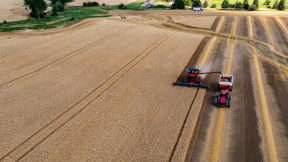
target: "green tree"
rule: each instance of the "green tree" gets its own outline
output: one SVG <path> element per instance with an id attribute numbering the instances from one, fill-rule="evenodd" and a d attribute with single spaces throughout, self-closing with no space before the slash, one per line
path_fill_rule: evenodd
<path id="1" fill-rule="evenodd" d="M 285 0 L 280 0 L 279 4 L 278 5 L 278 10 L 282 10 L 281 11 L 285 10 L 286 6 L 285 8 Z"/>
<path id="2" fill-rule="evenodd" d="M 200 0 L 194 0 L 193 7 L 202 7 L 202 4 Z"/>
<path id="3" fill-rule="evenodd" d="M 52 8 L 52 16 L 57 16 L 58 14 L 58 9 L 56 5 L 53 5 Z"/>
<path id="4" fill-rule="evenodd" d="M 52 5 L 53 5 L 59 0 L 50 0 Z"/>
<path id="5" fill-rule="evenodd" d="M 207 8 L 208 7 L 208 3 L 207 0 L 205 0 L 205 2 L 203 4 L 203 8 Z"/>
<path id="6" fill-rule="evenodd" d="M 67 2 L 72 2 L 72 0 L 50 0 L 52 5 L 53 5 L 57 2 L 61 2 L 64 6 Z"/>
<path id="7" fill-rule="evenodd" d="M 267 0 L 262 4 L 265 5 L 270 5 L 271 4 L 271 0 Z"/>
<path id="8" fill-rule="evenodd" d="M 190 0 L 184 0 L 185 7 L 186 6 L 192 6 L 192 1 Z"/>
<path id="9" fill-rule="evenodd" d="M 243 8 L 243 4 L 242 3 L 237 1 L 234 5 L 234 8 L 237 9 L 242 9 Z"/>
<path id="10" fill-rule="evenodd" d="M 256 5 L 252 5 L 248 7 L 250 8 L 247 10 L 252 11 L 253 11 L 257 10 L 257 6 Z"/>
<path id="11" fill-rule="evenodd" d="M 225 9 L 230 7 L 229 1 L 228 0 L 224 0 L 221 5 L 221 7 Z"/>
<path id="12" fill-rule="evenodd" d="M 254 0 L 253 3 L 253 5 L 257 7 L 258 9 L 259 7 L 259 1 L 258 0 Z"/>
<path id="13" fill-rule="evenodd" d="M 272 8 L 275 9 L 277 9 L 279 4 L 278 0 L 276 0 Z"/>
<path id="14" fill-rule="evenodd" d="M 184 9 L 185 8 L 184 1 L 185 0 L 175 0 L 173 4 L 172 5 L 172 9 Z"/>
<path id="15" fill-rule="evenodd" d="M 247 10 L 249 9 L 249 5 L 248 0 L 244 0 L 243 3 L 243 7 L 246 11 Z"/>
<path id="16" fill-rule="evenodd" d="M 58 2 L 60 1 L 56 2 L 54 6 L 57 8 L 57 12 L 63 12 L 65 9 L 64 5 L 60 2 Z"/>
<path id="17" fill-rule="evenodd" d="M 31 9 L 30 16 L 33 17 L 38 18 L 38 19 L 44 16 L 44 12 L 47 8 L 47 5 L 45 1 L 43 0 L 24 0 L 24 5 L 29 6 L 29 9 Z"/>
<path id="18" fill-rule="evenodd" d="M 217 6 L 214 2 L 210 7 L 211 8 L 217 8 Z"/>

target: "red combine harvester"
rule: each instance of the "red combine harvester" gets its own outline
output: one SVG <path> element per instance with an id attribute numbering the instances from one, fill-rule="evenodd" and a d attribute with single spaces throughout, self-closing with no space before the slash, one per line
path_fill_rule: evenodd
<path id="1" fill-rule="evenodd" d="M 231 75 L 221 75 L 219 80 L 218 87 L 218 91 L 214 99 L 214 104 L 219 107 L 226 107 L 230 108 L 231 107 L 231 103 L 232 97 L 229 93 L 229 91 L 231 91 L 233 87 L 233 76 Z"/>
<path id="2" fill-rule="evenodd" d="M 207 90 L 208 90 L 208 86 L 201 84 L 202 80 L 202 78 L 198 76 L 204 74 L 213 74 L 218 73 L 222 74 L 221 71 L 217 72 L 201 72 L 201 70 L 197 69 L 193 68 L 195 69 L 186 69 L 186 70 L 188 73 L 187 77 L 184 78 L 183 83 L 176 83 L 178 82 L 173 83 L 173 85 L 182 86 L 192 87 L 205 88 Z"/>

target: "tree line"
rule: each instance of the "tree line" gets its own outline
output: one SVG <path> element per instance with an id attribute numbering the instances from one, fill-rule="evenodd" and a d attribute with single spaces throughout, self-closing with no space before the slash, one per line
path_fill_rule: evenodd
<path id="1" fill-rule="evenodd" d="M 31 11 L 30 13 L 30 17 L 37 18 L 37 19 L 42 18 L 45 16 L 45 10 L 46 10 L 48 6 L 46 2 L 43 0 L 24 0 L 24 5 L 28 7 Z M 70 2 L 73 0 L 49 0 L 51 1 L 52 9 L 52 16 L 56 16 L 58 13 L 59 12 L 63 12 L 65 9 L 64 5 L 68 2 Z"/>
<path id="2" fill-rule="evenodd" d="M 259 0 L 253 0 L 252 4 L 249 4 L 248 0 L 243 0 L 243 2 L 238 1 L 233 4 L 229 3 L 229 0 L 223 0 L 222 5 L 221 3 L 221 8 L 226 9 L 230 8 L 235 9 L 243 9 L 249 11 L 253 11 L 258 9 L 259 7 Z M 207 0 L 202 4 L 200 0 L 174 0 L 174 3 L 173 3 L 171 8 L 174 9 L 184 9 L 186 5 L 187 6 L 197 7 L 201 7 L 205 8 L 208 7 L 208 3 Z M 270 5 L 271 4 L 271 0 L 266 0 L 263 5 L 267 5 L 268 9 L 269 8 L 277 9 L 282 11 L 286 9 L 285 2 L 285 0 L 280 0 L 280 2 L 277 0 L 275 2 L 272 8 Z M 213 4 L 209 7 L 214 8 L 218 7 L 215 5 L 217 4 Z"/>

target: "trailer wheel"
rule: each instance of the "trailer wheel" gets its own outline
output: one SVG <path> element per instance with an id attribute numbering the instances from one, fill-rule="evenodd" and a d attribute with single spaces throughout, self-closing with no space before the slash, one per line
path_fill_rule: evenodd
<path id="1" fill-rule="evenodd" d="M 227 105 L 228 109 L 229 108 L 231 107 L 231 103 L 230 100 L 226 101 L 228 102 Z"/>
<path id="2" fill-rule="evenodd" d="M 228 100 L 228 105 L 227 105 L 229 109 L 231 107 L 231 103 L 232 97 L 230 95 L 230 98 Z"/>

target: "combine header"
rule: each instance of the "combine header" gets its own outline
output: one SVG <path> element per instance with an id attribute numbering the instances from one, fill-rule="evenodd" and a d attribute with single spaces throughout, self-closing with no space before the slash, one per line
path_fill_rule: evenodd
<path id="1" fill-rule="evenodd" d="M 202 80 L 202 78 L 198 75 L 209 74 L 213 74 L 217 73 L 222 74 L 221 71 L 217 72 L 201 72 L 201 70 L 197 69 L 193 68 L 195 69 L 186 69 L 186 70 L 188 73 L 188 75 L 184 78 L 183 83 L 176 82 L 172 84 L 178 86 L 180 86 L 194 87 L 201 88 L 206 88 L 204 89 L 208 90 L 208 86 L 201 84 Z"/>

